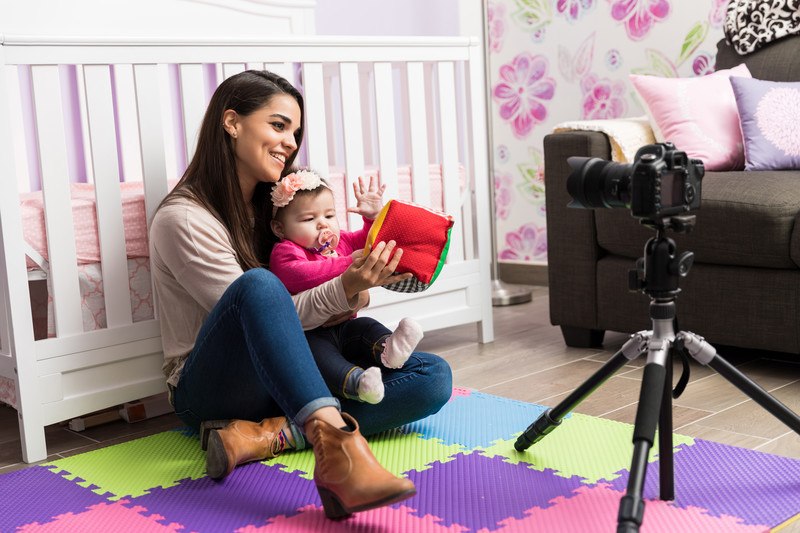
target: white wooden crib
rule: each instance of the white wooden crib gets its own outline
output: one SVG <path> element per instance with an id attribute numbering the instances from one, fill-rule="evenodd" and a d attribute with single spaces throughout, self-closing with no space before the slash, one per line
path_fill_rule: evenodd
<path id="1" fill-rule="evenodd" d="M 130 251 L 130 213 L 121 206 L 138 201 L 147 221 L 192 154 L 197 130 L 210 94 L 222 79 L 246 68 L 265 68 L 281 73 L 301 87 L 305 97 L 306 138 L 299 162 L 339 178 L 340 198 L 352 202 L 350 183 L 360 175 L 376 171 L 388 188 L 385 198 L 405 198 L 442 209 L 456 218 L 448 260 L 436 283 L 426 292 L 408 295 L 373 288 L 369 314 L 391 326 L 404 316 L 415 316 L 427 330 L 475 322 L 482 342 L 492 341 L 490 270 L 490 222 L 482 52 L 476 41 L 465 38 L 389 38 L 283 37 L 273 40 L 243 37 L 210 39 L 37 37 L 0 35 L 0 293 L 0 379 L 4 379 L 19 414 L 24 461 L 33 462 L 47 457 L 44 426 L 164 391 L 158 321 L 136 313 L 140 302 L 132 302 L 133 275 L 130 261 L 148 262 Z M 86 325 L 85 269 L 93 269 L 102 280 L 100 319 Z M 45 248 L 33 246 L 28 232 L 32 216 L 24 197 L 43 205 L 44 216 L 38 223 L 48 239 Z M 52 324 L 46 333 L 33 325 L 43 311 L 32 311 L 32 296 L 45 278 L 51 300 L 43 318 Z M 85 222 L 96 216 L 98 261 L 88 265 L 77 242 L 86 237 Z M 77 186 L 91 206 L 74 218 Z M 78 108 L 65 107 L 69 93 L 77 98 Z M 79 142 L 64 130 L 82 132 Z M 26 124 L 26 109 L 36 120 Z M 136 283 L 149 287 L 149 276 Z M 86 175 L 72 175 L 77 165 Z M 140 197 L 129 197 L 138 185 Z M 70 185 L 77 178 L 86 185 Z"/>

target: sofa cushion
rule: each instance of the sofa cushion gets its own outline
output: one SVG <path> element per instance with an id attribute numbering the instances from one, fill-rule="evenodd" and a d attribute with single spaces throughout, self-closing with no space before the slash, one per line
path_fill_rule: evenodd
<path id="1" fill-rule="evenodd" d="M 736 100 L 728 77 L 749 77 L 750 73 L 745 64 L 741 64 L 731 69 L 719 70 L 706 76 L 686 78 L 669 78 L 631 74 L 629 78 L 647 114 L 658 142 L 671 141 L 691 158 L 703 159 L 707 170 L 727 171 L 744 169 L 743 143 Z"/>
<path id="2" fill-rule="evenodd" d="M 774 81 L 800 81 L 800 55 L 797 50 L 800 46 L 800 36 L 788 36 L 777 40 L 754 52 L 745 56 L 739 55 L 729 43 L 722 39 L 717 43 L 716 69 L 730 69 L 744 61 L 748 68 L 753 78 Z"/>
<path id="3" fill-rule="evenodd" d="M 800 211 L 800 171 L 770 171 L 752 172 L 739 171 L 719 173 L 708 172 L 703 180 L 701 208 L 695 212 L 698 222 L 690 234 L 669 234 L 676 242 L 680 251 L 686 250 L 693 251 L 697 262 L 725 265 L 735 265 L 774 268 L 797 268 L 800 263 L 800 234 L 795 235 L 795 223 Z M 656 233 L 652 230 L 639 225 L 626 209 L 595 209 L 595 215 L 598 244 L 607 252 L 635 259 L 642 255 L 645 242 Z"/>
<path id="4" fill-rule="evenodd" d="M 777 82 L 731 76 L 730 81 L 734 93 L 739 114 L 739 121 L 744 144 L 745 164 L 744 169 L 750 171 L 791 169 L 800 170 L 800 100 L 800 82 Z"/>

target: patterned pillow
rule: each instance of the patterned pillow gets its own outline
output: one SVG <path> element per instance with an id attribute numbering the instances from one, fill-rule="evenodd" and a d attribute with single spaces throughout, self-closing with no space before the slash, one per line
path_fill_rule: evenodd
<path id="1" fill-rule="evenodd" d="M 411 272 L 414 276 L 407 280 L 383 286 L 388 289 L 399 292 L 420 292 L 426 290 L 435 280 L 442 268 L 449 248 L 450 232 L 454 222 L 451 216 L 418 205 L 391 199 L 384 207 L 374 222 L 367 237 L 364 253 L 369 253 L 375 244 L 381 241 L 395 240 L 398 247 L 404 251 L 395 273 Z"/>
<path id="2" fill-rule="evenodd" d="M 744 143 L 745 170 L 761 170 L 800 169 L 800 82 L 774 82 L 749 78 L 731 77 L 730 80 L 736 100 Z"/>
<path id="3" fill-rule="evenodd" d="M 672 141 L 678 149 L 686 152 L 689 157 L 702 159 L 708 171 L 741 170 L 744 164 L 742 142 L 735 99 L 728 80 L 729 76 L 751 76 L 746 65 L 742 64 L 728 70 L 721 70 L 705 76 L 690 78 L 664 78 L 652 76 L 630 75 L 631 82 L 643 102 L 658 142 Z"/>

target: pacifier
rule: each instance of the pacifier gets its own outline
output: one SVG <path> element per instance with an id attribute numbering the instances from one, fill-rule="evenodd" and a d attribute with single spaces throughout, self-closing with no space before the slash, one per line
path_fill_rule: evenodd
<path id="1" fill-rule="evenodd" d="M 319 246 L 313 249 L 318 253 L 325 255 L 333 253 L 338 245 L 339 241 L 339 236 L 329 229 L 321 230 L 318 240 Z"/>

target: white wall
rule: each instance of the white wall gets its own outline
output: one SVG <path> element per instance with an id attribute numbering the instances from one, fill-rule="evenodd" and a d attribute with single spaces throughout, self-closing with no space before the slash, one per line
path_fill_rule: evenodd
<path id="1" fill-rule="evenodd" d="M 459 0 L 317 0 L 315 15 L 317 34 L 334 35 L 413 35 L 438 36 L 459 35 Z M 480 0 L 470 0 L 476 2 Z"/>

